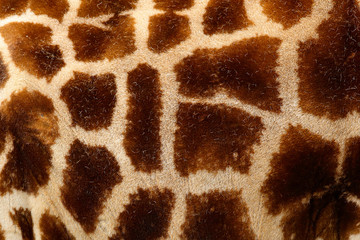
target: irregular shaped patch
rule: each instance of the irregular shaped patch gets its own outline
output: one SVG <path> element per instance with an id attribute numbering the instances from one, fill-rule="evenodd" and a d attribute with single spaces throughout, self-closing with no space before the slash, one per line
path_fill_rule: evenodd
<path id="1" fill-rule="evenodd" d="M 47 211 L 46 213 L 42 214 L 39 225 L 42 233 L 41 234 L 41 239 L 44 240 L 75 240 L 75 237 L 70 233 L 69 233 L 64 224 L 61 220 L 54 216 L 49 214 Z"/>
<path id="2" fill-rule="evenodd" d="M 0 224 L 0 240 L 5 240 L 5 235 L 4 237 L 5 234 Z"/>
<path id="3" fill-rule="evenodd" d="M 0 0 L 0 18 L 4 18 L 13 15 L 20 14 L 24 13 L 29 6 L 34 13 L 38 15 L 45 14 L 60 21 L 61 21 L 64 15 L 69 9 L 69 5 L 67 0 Z"/>
<path id="4" fill-rule="evenodd" d="M 26 9 L 29 0 L 0 0 L 0 18 L 4 18 L 12 15 L 19 14 L 23 13 Z"/>
<path id="5" fill-rule="evenodd" d="M 281 139 L 280 152 L 275 154 L 271 162 L 272 169 L 261 191 L 268 196 L 267 205 L 271 214 L 278 214 L 282 209 L 287 208 L 294 202 L 299 201 L 309 194 L 324 191 L 326 187 L 335 183 L 334 175 L 336 170 L 337 163 L 336 161 L 339 150 L 338 145 L 333 142 L 326 141 L 319 136 L 299 127 L 290 126 L 286 134 Z"/>
<path id="6" fill-rule="evenodd" d="M 229 96 L 237 98 L 248 104 L 254 105 L 262 109 L 275 112 L 280 112 L 282 101 L 279 97 L 278 88 L 279 84 L 276 80 L 278 75 L 275 71 L 277 65 L 277 50 L 280 45 L 280 40 L 273 38 L 264 36 L 260 37 L 247 39 L 219 49 L 196 49 L 192 55 L 183 59 L 180 63 L 175 66 L 175 70 L 177 74 L 176 80 L 180 83 L 179 92 L 190 97 L 210 97 L 221 91 L 225 91 Z"/>
<path id="7" fill-rule="evenodd" d="M 130 194 L 130 204 L 125 206 L 125 210 L 120 215 L 118 220 L 119 224 L 115 229 L 116 233 L 109 239 L 114 240 L 118 240 L 122 239 L 131 240 L 152 240 L 169 237 L 167 232 L 170 224 L 171 216 L 171 212 L 174 206 L 175 200 L 174 194 L 170 190 L 166 189 L 161 190 L 157 189 L 148 190 L 138 189 L 138 194 Z"/>
<path id="8" fill-rule="evenodd" d="M 59 135 L 58 131 L 57 118 L 54 114 L 54 107 L 51 100 L 37 91 L 31 92 L 24 90 L 12 95 L 9 102 L 4 103 L 1 109 L 2 120 L 6 128 L 6 132 L 12 136 L 13 148 L 7 155 L 8 162 L 5 165 L 0 174 L 0 194 L 2 195 L 15 189 L 29 193 L 37 193 L 38 189 L 48 183 L 51 165 L 52 152 L 50 148 Z"/>
<path id="9" fill-rule="evenodd" d="M 345 160 L 343 166 L 344 175 L 346 176 L 346 180 L 348 183 L 348 191 L 353 194 L 360 198 L 360 174 L 359 176 L 360 168 L 360 137 L 355 137 L 357 138 L 352 138 L 347 141 L 346 146 L 345 152 L 346 152 Z"/>
<path id="10" fill-rule="evenodd" d="M 186 176 L 199 170 L 204 169 L 213 172 L 224 170 L 228 167 L 232 167 L 233 169 L 242 173 L 247 173 L 251 164 L 250 159 L 250 155 L 253 151 L 252 145 L 258 143 L 263 129 L 263 125 L 259 117 L 254 117 L 241 110 L 220 105 L 214 105 L 216 106 L 197 104 L 189 104 L 181 103 L 177 115 L 177 122 L 178 128 L 175 134 L 175 166 L 182 176 Z"/>
<path id="11" fill-rule="evenodd" d="M 189 24 L 189 20 L 187 17 L 178 15 L 172 12 L 166 12 L 166 13 L 153 16 L 150 17 L 149 30 L 149 34 L 148 45 L 149 49 L 157 53 L 165 52 L 170 49 L 174 47 L 187 39 L 191 33 Z"/>
<path id="12" fill-rule="evenodd" d="M 84 230 L 88 233 L 92 232 L 96 229 L 96 225 L 98 221 L 98 216 L 102 213 L 103 205 L 106 200 L 110 195 L 112 190 L 115 185 L 121 182 L 122 178 L 119 172 L 120 168 L 115 158 L 105 147 L 93 146 L 88 146 L 76 139 L 72 144 L 69 153 L 66 157 L 67 167 L 64 171 L 64 183 L 61 189 L 61 198 L 64 205 L 74 218 L 74 219 L 80 223 Z"/>
<path id="13" fill-rule="evenodd" d="M 160 88 L 160 84 L 158 71 L 145 64 L 139 64 L 135 70 L 129 72 L 127 86 L 130 93 L 129 100 L 128 99 L 129 109 L 126 117 L 128 121 L 125 134 L 124 145 L 127 154 L 130 158 L 136 170 L 140 171 L 149 172 L 154 170 L 161 169 L 161 163 L 160 156 L 161 150 L 160 133 L 160 121 L 162 105 L 161 100 L 162 93 Z"/>
<path id="14" fill-rule="evenodd" d="M 281 23 L 284 27 L 286 29 L 291 27 L 299 22 L 301 18 L 305 17 L 311 14 L 313 4 L 313 0 L 261 0 L 261 5 L 263 8 L 263 12 L 271 19 L 276 22 Z"/>
<path id="15" fill-rule="evenodd" d="M 69 37 L 73 42 L 76 54 L 75 59 L 81 61 L 93 61 L 102 60 L 106 58 L 110 60 L 123 57 L 134 52 L 136 50 L 134 37 L 135 37 L 134 19 L 125 14 L 124 16 L 115 16 L 108 21 L 104 23 L 108 30 L 85 24 L 75 24 L 70 26 L 69 31 Z"/>
<path id="16" fill-rule="evenodd" d="M 319 39 L 312 39 L 300 44 L 299 50 L 299 75 L 300 79 L 299 86 L 300 107 L 306 112 L 319 116 L 325 116 L 333 120 L 345 117 L 349 113 L 353 111 L 360 112 L 360 106 L 358 103 L 360 99 L 360 60 L 360 16 L 359 7 L 354 0 L 345 0 L 341 1 L 334 1 L 335 6 L 330 13 L 330 18 L 322 23 L 318 28 Z"/>
<path id="17" fill-rule="evenodd" d="M 8 128 L 5 117 L 3 116 L 1 112 L 0 113 L 0 154 L 2 153 L 5 147 L 6 137 L 6 133 L 7 135 Z"/>
<path id="18" fill-rule="evenodd" d="M 115 75 L 110 73 L 99 75 L 95 75 L 91 76 L 87 74 L 78 72 L 74 72 L 75 76 L 64 85 L 61 90 L 61 99 L 66 103 L 71 115 L 73 125 L 78 125 L 86 130 L 96 130 L 109 127 L 111 125 L 112 117 L 116 101 L 116 94 L 117 90 L 115 80 Z"/>
<path id="19" fill-rule="evenodd" d="M 234 31 L 242 29 L 252 25 L 252 22 L 248 19 L 245 8 L 244 4 L 244 0 L 210 0 L 205 10 L 206 11 L 203 17 L 204 33 L 210 35 L 221 33 L 233 33 Z"/>
<path id="20" fill-rule="evenodd" d="M 11 213 L 10 211 L 10 216 L 15 225 L 17 225 L 20 229 L 22 237 L 22 239 L 27 240 L 34 240 L 33 223 L 33 221 L 31 213 L 28 209 L 18 208 L 20 209 L 14 209 L 14 213 Z"/>
<path id="21" fill-rule="evenodd" d="M 275 215 L 283 213 L 284 215 L 281 221 L 281 226 L 283 229 L 284 239 L 301 240 L 332 239 L 349 239 L 351 234 L 360 233 L 359 227 L 360 221 L 359 207 L 348 199 L 349 194 L 353 192 L 352 186 L 358 181 L 346 170 L 336 179 L 337 158 L 339 151 L 338 145 L 333 142 L 327 141 L 321 138 L 321 137 L 299 127 L 290 126 L 286 134 L 282 137 L 279 153 L 274 154 L 271 164 L 272 168 L 261 190 L 267 196 L 266 205 L 270 214 Z M 348 160 L 354 156 L 358 156 L 354 153 L 353 143 L 351 140 L 346 150 L 347 159 L 344 164 L 344 169 L 348 168 L 350 162 L 354 163 L 354 159 Z"/>
<path id="22" fill-rule="evenodd" d="M 211 240 L 229 240 L 244 239 L 248 240 L 255 239 L 255 236 L 250 226 L 250 220 L 248 216 L 248 210 L 245 203 L 240 197 L 241 192 L 229 191 L 219 192 L 218 190 L 200 195 L 187 194 L 186 201 L 187 206 L 185 222 L 182 226 L 183 232 L 181 239 L 187 239 L 200 240 L 204 239 Z"/>
<path id="23" fill-rule="evenodd" d="M 4 87 L 5 84 L 9 78 L 9 74 L 8 73 L 7 68 L 0 54 L 0 88 Z"/>
<path id="24" fill-rule="evenodd" d="M 83 17 L 96 17 L 101 15 L 114 14 L 118 14 L 124 11 L 134 9 L 138 0 L 81 0 L 80 8 L 79 8 L 78 12 L 78 16 Z"/>
<path id="25" fill-rule="evenodd" d="M 41 24 L 14 22 L 6 25 L 0 28 L 0 32 L 8 46 L 12 59 L 17 67 L 28 72 L 33 75 L 40 78 L 44 77 L 49 81 L 61 68 L 65 66 L 65 62 L 63 60 L 61 51 L 58 45 L 51 45 L 52 30 L 48 27 L 46 27 Z"/>
<path id="26" fill-rule="evenodd" d="M 30 7 L 33 12 L 38 15 L 45 14 L 60 21 L 62 21 L 63 17 L 65 14 L 69 9 L 69 4 L 67 0 L 30 0 Z"/>
<path id="27" fill-rule="evenodd" d="M 194 2 L 194 0 L 154 0 L 155 4 L 155 8 L 158 9 L 168 11 L 176 11 L 180 10 L 187 9 L 193 6 Z"/>
<path id="28" fill-rule="evenodd" d="M 324 195 L 320 197 L 313 196 L 309 202 L 305 204 L 300 204 L 295 208 L 291 209 L 290 213 L 282 220 L 281 225 L 283 227 L 284 239 L 299 240 L 336 239 L 350 240 L 350 235 L 359 233 L 360 215 L 359 213 L 360 209 L 355 203 L 346 200 L 346 194 L 342 193 L 342 189 L 335 189 L 330 190 Z"/>

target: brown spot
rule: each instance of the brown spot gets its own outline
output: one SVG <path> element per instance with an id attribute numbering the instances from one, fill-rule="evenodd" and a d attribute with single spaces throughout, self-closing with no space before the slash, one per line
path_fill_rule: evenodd
<path id="1" fill-rule="evenodd" d="M 31 92 L 24 90 L 12 95 L 10 101 L 4 104 L 1 110 L 3 117 L 2 121 L 6 124 L 6 129 L 12 138 L 13 146 L 12 151 L 8 153 L 7 157 L 8 161 L 5 165 L 0 174 L 0 194 L 4 194 L 7 192 L 11 192 L 13 188 L 18 190 L 36 194 L 40 187 L 46 185 L 49 179 L 49 174 L 51 166 L 52 152 L 50 148 L 54 141 L 59 136 L 58 131 L 57 118 L 54 114 L 54 107 L 51 100 L 37 91 Z"/>
<path id="2" fill-rule="evenodd" d="M 5 233 L 2 228 L 0 224 L 0 240 L 6 240 L 4 234 L 5 236 Z"/>
<path id="3" fill-rule="evenodd" d="M 10 23 L 0 28 L 0 31 L 8 47 L 14 62 L 17 67 L 30 73 L 40 78 L 44 77 L 49 81 L 61 68 L 65 66 L 65 63 L 62 58 L 62 54 L 58 45 L 51 45 L 51 39 L 52 33 L 51 29 L 40 24 L 15 22 L 14 23 Z"/>
<path id="4" fill-rule="evenodd" d="M 187 9 L 193 6 L 194 2 L 194 0 L 154 0 L 155 4 L 155 8 L 167 11 L 176 11 L 180 10 Z"/>
<path id="5" fill-rule="evenodd" d="M 72 118 L 73 125 L 78 125 L 86 130 L 97 130 L 101 128 L 106 128 L 111 125 L 112 117 L 116 101 L 116 94 L 117 90 L 114 75 L 110 73 L 99 75 L 95 75 L 91 76 L 87 74 L 78 72 L 74 72 L 75 76 L 62 87 L 61 92 L 61 98 L 67 105 Z"/>
<path id="6" fill-rule="evenodd" d="M 182 239 L 201 240 L 205 239 L 210 240 L 227 240 L 244 239 L 248 240 L 255 239 L 255 236 L 250 226 L 250 220 L 248 216 L 248 210 L 244 201 L 240 198 L 241 192 L 229 191 L 223 192 L 213 191 L 199 195 L 195 195 L 191 194 L 187 195 L 186 200 L 187 207 L 185 223 L 182 225 L 183 231 Z"/>
<path id="7" fill-rule="evenodd" d="M 75 24 L 69 27 L 69 37 L 73 42 L 76 54 L 75 59 L 81 61 L 93 61 L 102 60 L 106 58 L 110 60 L 123 57 L 134 52 L 136 50 L 134 37 L 135 37 L 134 19 L 126 15 L 122 16 L 116 16 L 104 23 L 108 30 L 85 24 Z"/>
<path id="8" fill-rule="evenodd" d="M 66 156 L 67 166 L 63 173 L 64 175 L 64 183 L 61 189 L 61 198 L 64 205 L 74 218 L 74 219 L 80 223 L 84 230 L 88 233 L 92 232 L 96 229 L 96 225 L 98 221 L 98 217 L 102 212 L 104 203 L 110 195 L 112 190 L 115 185 L 121 182 L 122 178 L 119 172 L 120 168 L 115 158 L 105 147 L 93 146 L 88 146 L 76 139 L 72 144 L 69 154 Z"/>
<path id="9" fill-rule="evenodd" d="M 0 88 L 4 87 L 5 84 L 9 78 L 9 74 L 8 73 L 7 68 L 0 54 Z"/>
<path id="10" fill-rule="evenodd" d="M 67 0 L 0 0 L 0 18 L 4 18 L 13 15 L 17 15 L 21 14 L 25 12 L 26 8 L 30 7 L 33 12 L 37 15 L 45 14 L 52 18 L 62 21 L 63 16 L 69 9 L 69 5 Z"/>
<path id="11" fill-rule="evenodd" d="M 40 225 L 41 233 L 42 231 L 41 238 L 43 240 L 75 240 L 75 237 L 70 233 L 69 233 L 64 224 L 61 220 L 54 216 L 49 214 L 47 211 L 46 213 L 42 214 L 39 225 Z"/>
<path id="12" fill-rule="evenodd" d="M 109 239 L 114 240 L 126 239 L 124 240 L 152 240 L 169 237 L 167 231 L 169 227 L 171 218 L 171 212 L 174 206 L 175 198 L 174 200 L 174 195 L 170 190 L 166 189 L 161 190 L 155 189 L 150 190 L 138 189 L 138 194 L 130 194 L 130 204 L 125 206 L 125 210 L 120 215 L 118 220 L 119 224 L 115 229 L 116 233 Z"/>
<path id="13" fill-rule="evenodd" d="M 261 4 L 263 8 L 263 12 L 271 19 L 276 22 L 281 23 L 285 28 L 289 28 L 298 23 L 300 19 L 307 16 L 311 14 L 313 4 L 313 0 L 261 0 Z"/>
<path id="14" fill-rule="evenodd" d="M 347 189 L 350 193 L 354 194 L 358 197 L 360 197 L 360 174 L 359 176 L 360 168 L 360 139 L 358 136 L 357 138 L 353 138 L 348 140 L 346 144 L 346 148 L 345 150 L 346 154 L 345 159 L 343 166 L 343 169 L 346 183 L 348 183 L 348 187 Z"/>
<path id="15" fill-rule="evenodd" d="M 228 167 L 232 167 L 233 169 L 242 173 L 247 173 L 251 164 L 250 160 L 250 156 L 253 151 L 252 145 L 258 143 L 263 129 L 263 125 L 259 117 L 254 117 L 241 110 L 220 105 L 214 105 L 216 106 L 197 104 L 189 104 L 181 103 L 177 115 L 177 121 L 178 129 L 175 134 L 175 165 L 180 174 L 185 176 L 196 171 L 203 169 L 213 172 L 224 170 Z"/>
<path id="16" fill-rule="evenodd" d="M 322 23 L 318 28 L 319 39 L 312 39 L 300 44 L 299 53 L 299 74 L 300 80 L 299 87 L 300 107 L 306 112 L 319 116 L 325 116 L 333 120 L 345 117 L 349 113 L 353 111 L 360 112 L 360 82 L 360 45 L 360 16 L 359 7 L 354 0 L 345 0 L 341 1 L 334 1 L 335 6 L 330 13 L 330 18 Z"/>
<path id="17" fill-rule="evenodd" d="M 281 220 L 281 226 L 283 229 L 284 239 L 299 240 L 315 240 L 319 239 L 334 240 L 349 240 L 351 234 L 359 233 L 360 215 L 359 213 L 360 209 L 356 204 L 347 200 L 341 189 L 332 189 L 323 196 L 313 197 L 305 204 L 299 203 L 291 208 L 288 214 Z"/>
<path id="18" fill-rule="evenodd" d="M 4 18 L 12 15 L 24 13 L 28 4 L 28 0 L 0 0 L 0 18 Z"/>
<path id="19" fill-rule="evenodd" d="M 165 52 L 169 49 L 174 47 L 182 42 L 188 38 L 190 34 L 190 30 L 189 21 L 187 17 L 178 15 L 172 12 L 167 12 L 163 14 L 159 14 L 150 17 L 149 30 L 149 34 L 148 45 L 149 49 L 157 53 Z"/>
<path id="20" fill-rule="evenodd" d="M 161 100 L 162 93 L 160 87 L 159 76 L 158 71 L 145 64 L 139 64 L 135 70 L 129 72 L 127 86 L 130 93 L 128 102 L 129 106 L 129 110 L 127 116 L 128 123 L 127 124 L 124 142 L 124 146 L 127 154 L 130 158 L 136 170 L 140 171 L 151 172 L 152 170 L 161 169 L 161 159 L 160 161 L 161 145 L 159 132 L 160 130 L 160 121 L 162 105 Z"/>
<path id="21" fill-rule="evenodd" d="M 335 183 L 334 175 L 337 167 L 337 156 L 339 151 L 337 143 L 324 140 L 318 135 L 314 134 L 307 130 L 300 127 L 290 126 L 285 135 L 281 137 L 280 149 L 279 153 L 274 154 L 270 164 L 272 168 L 262 188 L 261 192 L 267 195 L 267 200 L 266 204 L 271 214 L 279 214 L 282 209 L 287 208 L 293 203 L 300 200 L 308 195 L 325 190 L 327 186 L 331 185 Z"/>
<path id="22" fill-rule="evenodd" d="M 203 18 L 204 32 L 205 34 L 210 35 L 221 33 L 233 33 L 234 31 L 242 29 L 252 25 L 252 22 L 248 19 L 245 8 L 243 0 L 210 0 L 206 8 L 206 11 Z"/>
<path id="23" fill-rule="evenodd" d="M 102 15 L 114 14 L 118 14 L 124 11 L 134 9 L 138 0 L 81 0 L 81 4 L 79 9 L 78 12 L 78 16 L 83 17 L 96 17 Z"/>
<path id="24" fill-rule="evenodd" d="M 10 216 L 15 225 L 16 225 L 20 228 L 23 240 L 34 240 L 33 223 L 31 212 L 27 209 L 19 208 L 21 209 L 14 209 L 14 213 L 10 213 Z"/>
<path id="25" fill-rule="evenodd" d="M 69 3 L 65 0 L 30 0 L 30 7 L 33 12 L 38 15 L 45 14 L 52 18 L 54 18 L 60 21 L 62 21 L 63 17 L 65 14 L 69 9 Z"/>
<path id="26" fill-rule="evenodd" d="M 275 70 L 277 66 L 277 50 L 281 42 L 279 39 L 264 36 L 260 37 L 247 39 L 219 49 L 196 49 L 192 55 L 183 59 L 182 62 L 175 66 L 175 70 L 177 74 L 177 80 L 180 84 L 179 91 L 180 93 L 190 97 L 210 97 L 222 90 L 226 92 L 229 96 L 237 98 L 248 104 L 254 105 L 262 109 L 276 112 L 280 112 L 282 101 L 279 97 L 278 88 L 279 84 L 276 80 L 278 75 Z"/>
<path id="27" fill-rule="evenodd" d="M 4 117 L 1 112 L 0 115 L 0 154 L 2 153 L 5 148 L 6 137 L 8 129 L 8 128 L 5 117 Z"/>

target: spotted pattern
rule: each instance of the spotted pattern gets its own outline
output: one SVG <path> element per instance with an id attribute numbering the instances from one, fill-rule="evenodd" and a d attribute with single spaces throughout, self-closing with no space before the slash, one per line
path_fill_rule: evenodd
<path id="1" fill-rule="evenodd" d="M 253 144 L 258 143 L 263 129 L 263 125 L 260 118 L 254 117 L 240 110 L 223 106 L 222 105 L 214 106 L 198 104 L 188 104 L 182 103 L 179 107 L 177 115 L 177 121 L 178 129 L 175 134 L 175 164 L 176 168 L 182 175 L 186 176 L 191 173 L 195 173 L 199 170 L 205 169 L 213 172 L 224 170 L 228 167 L 232 167 L 233 169 L 242 173 L 248 173 L 251 163 L 250 156 L 253 151 Z"/>
<path id="2" fill-rule="evenodd" d="M 275 68 L 277 65 L 277 50 L 281 41 L 278 39 L 262 36 L 262 37 L 247 39 L 219 49 L 196 49 L 192 55 L 183 59 L 175 68 L 177 75 L 176 79 L 180 84 L 179 92 L 190 97 L 210 97 L 221 91 L 225 91 L 229 96 L 234 97 L 246 103 L 254 105 L 262 109 L 276 112 L 280 112 L 282 101 L 279 97 L 277 75 Z"/>
<path id="3" fill-rule="evenodd" d="M 299 90 L 300 106 L 304 112 L 308 112 L 317 116 L 325 116 L 331 119 L 336 119 L 343 118 L 353 111 L 360 112 L 360 107 L 358 103 L 360 100 L 360 72 L 356 69 L 360 69 L 360 56 L 358 53 L 360 50 L 360 11 L 358 5 L 352 0 L 346 0 L 342 1 L 336 1 L 334 7 L 330 13 L 330 18 L 322 23 L 318 28 L 319 38 L 309 40 L 300 44 L 299 50 L 299 78 L 300 76 Z"/>
<path id="4" fill-rule="evenodd" d="M 187 9 L 193 6 L 194 4 L 194 0 L 154 0 L 155 6 L 153 6 L 157 9 L 172 11 L 175 11 Z"/>
<path id="5" fill-rule="evenodd" d="M 190 32 L 189 19 L 185 16 L 181 16 L 175 13 L 171 12 L 166 13 L 157 15 L 150 17 L 149 30 L 149 34 L 148 45 L 149 49 L 157 53 L 165 52 L 170 49 L 184 41 L 189 37 L 191 30 Z"/>
<path id="6" fill-rule="evenodd" d="M 81 0 L 81 3 L 78 12 L 78 16 L 87 18 L 101 16 L 99 15 L 114 14 L 118 14 L 124 11 L 130 10 L 135 8 L 136 6 L 137 0 Z"/>
<path id="7" fill-rule="evenodd" d="M 31 212 L 29 209 L 20 208 L 18 209 L 14 209 L 14 212 L 10 212 L 10 216 L 14 224 L 20 229 L 22 237 L 23 240 L 34 240 L 33 220 Z"/>
<path id="8" fill-rule="evenodd" d="M 248 19 L 245 8 L 244 4 L 244 0 L 210 0 L 206 8 L 206 12 L 203 17 L 204 33 L 208 35 L 223 33 L 233 33 L 234 31 L 242 29 L 252 25 L 252 22 Z"/>
<path id="9" fill-rule="evenodd" d="M 51 147 L 59 135 L 58 131 L 57 118 L 54 113 L 54 107 L 52 101 L 47 97 L 36 91 L 31 92 L 24 90 L 11 96 L 10 101 L 3 105 L 0 111 L 2 118 L 2 130 L 1 134 L 11 136 L 13 148 L 6 156 L 7 162 L 2 169 L 0 173 L 0 195 L 16 190 L 36 194 L 39 188 L 47 184 L 49 180 L 49 175 L 51 166 L 52 152 Z"/>
<path id="10" fill-rule="evenodd" d="M 64 183 L 61 189 L 61 198 L 64 205 L 74 218 L 75 220 L 79 222 L 85 231 L 89 233 L 95 231 L 98 220 L 98 217 L 102 212 L 104 206 L 104 202 L 111 193 L 112 190 L 115 185 L 121 182 L 122 178 L 119 172 L 120 168 L 115 158 L 105 147 L 99 146 L 89 146 L 76 139 L 72 144 L 69 153 L 66 157 L 67 167 L 64 171 Z"/>
<path id="11" fill-rule="evenodd" d="M 7 68 L 0 54 L 0 88 L 4 87 L 5 84 L 9 78 L 9 76 Z"/>
<path id="12" fill-rule="evenodd" d="M 28 72 L 33 75 L 39 78 L 46 78 L 49 82 L 53 76 L 65 66 L 65 63 L 62 57 L 62 53 L 58 45 L 51 45 L 52 30 L 48 27 L 43 26 L 42 24 L 18 22 L 10 23 L 0 28 L 0 32 L 4 39 L 6 44 L 7 44 L 13 60 L 17 67 Z"/>
<path id="13" fill-rule="evenodd" d="M 337 158 L 339 154 L 339 147 L 336 143 L 324 140 L 319 136 L 298 126 L 290 126 L 286 134 L 282 138 L 279 153 L 275 154 L 271 162 L 272 169 L 262 188 L 262 192 L 267 196 L 266 205 L 270 214 L 275 215 L 285 212 L 280 224 L 283 229 L 284 239 L 304 240 L 329 239 L 349 239 L 350 235 L 360 233 L 358 227 L 360 220 L 359 207 L 353 202 L 349 200 L 349 195 L 356 193 L 353 186 L 358 182 L 357 178 L 352 173 L 357 170 L 349 168 L 359 166 L 358 159 L 359 139 L 353 139 L 347 143 L 347 157 L 344 165 L 345 169 L 340 178 L 336 178 Z"/>
<path id="14" fill-rule="evenodd" d="M 62 21 L 63 17 L 69 9 L 69 3 L 65 0 L 0 0 L 0 18 L 4 18 L 13 15 L 17 15 L 21 14 L 25 12 L 27 8 L 30 8 L 35 14 L 40 15 L 45 14 L 50 17 Z"/>
<path id="15" fill-rule="evenodd" d="M 160 133 L 159 135 L 160 127 L 161 107 L 162 109 L 161 97 L 162 93 L 160 88 L 159 75 L 158 71 L 147 64 L 140 64 L 132 71 L 128 73 L 128 78 L 127 85 L 130 96 L 128 101 L 129 109 L 128 113 L 126 117 L 128 121 L 126 129 L 124 142 L 123 142 L 125 150 L 136 170 L 140 171 L 149 172 L 161 169 L 161 162 L 160 158 L 161 150 Z"/>
<path id="16" fill-rule="evenodd" d="M 74 236 L 70 233 L 69 233 L 64 224 L 61 220 L 54 216 L 49 214 L 48 212 L 47 212 L 42 215 L 40 220 L 41 238 L 43 240 L 75 240 Z"/>
<path id="17" fill-rule="evenodd" d="M 101 28 L 86 24 L 75 24 L 69 27 L 69 37 L 72 41 L 74 45 L 74 49 L 76 53 L 75 58 L 80 61 L 96 61 L 106 59 L 112 60 L 117 58 L 121 58 L 132 53 L 136 50 L 134 36 L 134 19 L 128 15 L 122 15 L 118 16 L 116 15 L 102 24 L 107 28 Z"/>
<path id="18" fill-rule="evenodd" d="M 311 12 L 314 0 L 261 0 L 261 4 L 263 8 L 263 12 L 272 20 L 276 22 L 281 23 L 286 29 L 291 27 L 299 22 L 303 18 L 309 15 Z"/>
<path id="19" fill-rule="evenodd" d="M 131 240 L 153 240 L 168 237 L 167 230 L 168 229 L 171 216 L 172 209 L 174 205 L 174 195 L 170 190 L 166 189 L 158 190 L 160 189 L 138 189 L 138 193 L 130 195 L 130 203 L 125 206 L 125 210 L 120 215 L 118 219 L 119 224 L 116 228 L 116 234 L 111 237 L 110 240 L 118 240 L 122 239 Z"/>
<path id="20" fill-rule="evenodd" d="M 228 240 L 245 239 L 249 240 L 256 239 L 254 234 L 249 224 L 250 220 L 248 216 L 248 210 L 246 205 L 240 197 L 241 193 L 233 191 L 220 192 L 218 191 L 213 191 L 211 192 L 200 195 L 189 194 L 186 198 L 186 215 L 185 224 L 181 226 L 183 230 L 182 239 L 203 240 L 201 239 L 214 240 Z"/>
<path id="21" fill-rule="evenodd" d="M 63 86 L 61 90 L 61 99 L 65 101 L 71 114 L 73 126 L 78 125 L 87 130 L 97 130 L 102 128 L 106 128 L 110 126 L 115 105 L 116 105 L 116 94 L 117 90 L 115 80 L 115 75 L 110 73 L 99 75 L 89 75 L 85 73 L 75 72 L 74 77 Z"/>

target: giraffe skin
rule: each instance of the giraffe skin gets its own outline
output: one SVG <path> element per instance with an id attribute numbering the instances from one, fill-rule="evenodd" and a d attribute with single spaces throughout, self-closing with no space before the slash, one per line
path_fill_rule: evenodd
<path id="1" fill-rule="evenodd" d="M 223 240 L 291 240 L 339 240 L 360 239 L 360 32 L 360 2 L 354 0 L 39 0 L 0 0 L 0 240 L 11 239 L 73 240 L 77 239 L 144 240 L 162 239 Z"/>

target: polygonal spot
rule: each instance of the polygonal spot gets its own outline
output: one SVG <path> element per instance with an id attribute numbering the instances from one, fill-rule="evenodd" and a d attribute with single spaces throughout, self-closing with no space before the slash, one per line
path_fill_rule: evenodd
<path id="1" fill-rule="evenodd" d="M 134 9 L 138 0 L 81 0 L 81 3 L 78 12 L 78 16 L 83 17 L 87 17 L 87 18 L 100 16 L 101 15 L 114 14 L 118 14 L 124 11 Z"/>
<path id="2" fill-rule="evenodd" d="M 115 80 L 115 75 L 110 73 L 99 75 L 94 75 L 92 76 L 84 73 L 74 72 L 75 76 L 62 87 L 61 92 L 61 98 L 67 105 L 72 118 L 73 125 L 78 125 L 87 130 L 95 130 L 110 127 L 113 113 L 116 102 L 116 94 L 117 90 Z"/>
<path id="3" fill-rule="evenodd" d="M 253 145 L 259 142 L 263 127 L 262 120 L 258 117 L 254 117 L 247 113 L 241 110 L 220 105 L 214 105 L 216 106 L 197 104 L 189 104 L 181 103 L 177 115 L 177 122 L 178 128 L 175 134 L 175 166 L 181 175 L 185 176 L 203 169 L 213 172 L 224 170 L 228 167 L 232 167 L 233 169 L 242 173 L 248 173 L 251 163 L 250 156 L 253 151 Z"/>
<path id="4" fill-rule="evenodd" d="M 11 213 L 10 211 L 10 216 L 14 224 L 20 228 L 22 239 L 27 240 L 34 240 L 33 221 L 32 216 L 30 210 L 21 208 L 17 209 L 14 209 L 14 213 Z"/>
<path id="5" fill-rule="evenodd" d="M 43 213 L 42 215 L 39 223 L 41 232 L 41 239 L 44 240 L 75 240 L 75 237 L 70 233 L 69 233 L 64 224 L 60 219 L 52 215 L 51 215 L 47 212 Z"/>

